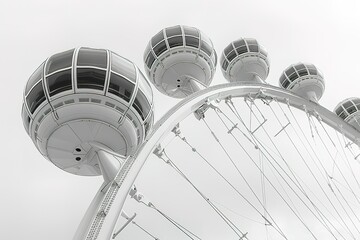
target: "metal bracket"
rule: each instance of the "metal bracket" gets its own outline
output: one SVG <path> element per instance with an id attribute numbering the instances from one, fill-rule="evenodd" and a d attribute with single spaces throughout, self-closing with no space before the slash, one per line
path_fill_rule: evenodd
<path id="1" fill-rule="evenodd" d="M 208 99 L 207 99 L 204 104 L 199 107 L 198 109 L 194 111 L 194 116 L 195 114 L 196 119 L 200 120 L 204 118 L 205 118 L 205 112 L 209 109 L 218 109 L 218 104 L 220 101 L 221 100 L 217 99 L 211 101 Z"/>
<path id="2" fill-rule="evenodd" d="M 136 217 L 136 213 L 134 213 L 134 215 L 132 217 L 128 218 L 126 223 L 116 232 L 113 234 L 112 239 L 115 239 L 118 234 L 123 230 L 124 230 L 127 225 L 131 222 L 132 222 L 135 217 Z"/>

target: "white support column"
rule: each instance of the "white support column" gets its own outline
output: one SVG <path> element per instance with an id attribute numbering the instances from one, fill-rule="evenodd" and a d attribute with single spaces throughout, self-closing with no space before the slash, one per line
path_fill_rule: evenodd
<path id="1" fill-rule="evenodd" d="M 102 206 L 108 195 L 111 188 L 114 180 L 124 164 L 124 160 L 114 155 L 103 149 L 101 149 L 96 151 L 96 153 L 101 171 L 104 179 L 104 183 L 103 183 L 92 201 L 85 214 L 74 236 L 73 240 L 97 239 L 101 238 L 89 238 L 89 232 L 90 228 L 96 217 L 100 214 Z M 107 227 L 108 231 L 112 232 L 118 218 L 118 215 L 114 215 L 113 218 L 114 218 L 111 222 L 111 226 Z M 103 238 L 109 240 L 110 238 Z M 113 228 L 110 230 L 108 229 Z"/>

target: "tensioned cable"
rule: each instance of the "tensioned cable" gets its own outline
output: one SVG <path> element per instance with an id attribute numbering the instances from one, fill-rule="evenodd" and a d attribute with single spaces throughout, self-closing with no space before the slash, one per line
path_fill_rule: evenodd
<path id="1" fill-rule="evenodd" d="M 262 218 L 280 234 L 283 238 L 287 239 L 287 238 L 283 232 L 275 227 L 273 225 L 249 200 L 233 185 L 230 181 L 213 166 L 201 153 L 197 151 L 195 147 L 188 142 L 185 137 L 181 137 L 178 135 L 177 135 L 180 139 L 190 147 L 192 151 L 196 153 L 202 160 L 206 162 L 208 166 L 216 172 L 218 176 L 222 178 L 233 190 L 251 206 Z"/>
<path id="2" fill-rule="evenodd" d="M 245 233 L 240 230 L 226 215 L 213 204 L 211 200 L 200 191 L 195 185 L 181 170 L 171 159 L 167 154 L 163 148 L 163 154 L 166 156 L 167 160 L 166 160 L 162 158 L 161 159 L 170 166 L 195 189 L 195 190 L 209 205 L 223 220 L 234 232 L 239 238 L 244 238 L 245 234 Z M 238 231 L 239 232 L 241 233 L 239 235 Z"/>
<path id="3" fill-rule="evenodd" d="M 290 113 L 295 121 L 296 124 L 305 139 L 313 154 L 314 154 L 322 169 L 325 173 L 325 175 L 322 174 L 321 175 L 327 183 L 331 190 L 333 191 L 330 183 L 331 177 L 326 169 L 322 163 L 318 155 L 314 149 L 312 145 L 309 141 L 300 125 L 291 108 L 290 109 L 290 105 L 288 102 L 288 108 Z M 319 169 L 319 167 L 316 163 L 311 154 L 308 152 L 309 155 L 317 168 L 321 174 L 323 172 Z M 329 212 L 332 217 L 341 225 L 343 225 L 331 214 L 333 213 Z M 331 204 L 334 208 L 338 215 L 340 214 L 337 210 L 335 206 L 334 206 L 331 201 Z M 308 113 L 306 113 L 307 115 L 307 117 L 309 117 Z M 296 132 L 295 128 L 293 128 L 295 132 Z M 325 209 L 328 211 L 329 211 L 326 207 Z M 308 149 L 304 146 L 306 149 L 308 151 Z M 323 205 L 321 201 L 319 202 Z M 302 140 L 301 142 L 304 144 Z M 299 139 L 301 139 L 300 136 Z"/>
<path id="4" fill-rule="evenodd" d="M 341 219 L 342 219 L 341 215 L 338 212 L 326 192 L 321 185 L 319 181 L 316 177 L 314 173 L 306 161 L 298 148 L 295 144 L 291 137 L 290 138 L 289 134 L 285 128 L 284 131 L 289 140 L 295 149 L 298 154 L 309 171 L 313 177 L 323 193 L 335 210 L 338 214 Z M 268 105 L 271 110 L 273 114 L 276 118 L 279 124 L 282 125 L 279 119 L 275 113 L 274 110 L 270 104 L 268 104 Z M 283 109 L 279 106 L 287 120 L 290 121 Z M 297 132 L 295 130 L 295 132 L 297 136 Z M 344 206 L 341 204 L 340 202 L 341 206 Z M 343 207 L 344 211 L 347 211 L 344 209 Z M 278 105 L 280 105 L 279 102 Z M 290 124 L 291 126 L 293 125 L 291 124 Z M 349 231 L 351 230 L 349 229 L 348 229 Z"/>
<path id="5" fill-rule="evenodd" d="M 210 127 L 205 119 L 205 118 L 200 119 L 204 122 L 211 134 L 215 140 L 219 145 L 224 152 L 225 154 L 231 162 L 234 167 L 245 183 L 250 190 L 258 201 L 264 210 L 265 211 L 266 211 L 269 216 L 269 217 L 278 228 L 280 229 L 278 225 L 277 225 L 275 221 L 270 214 L 266 209 L 257 195 L 249 183 L 241 172 L 238 167 L 221 142 L 214 132 Z M 265 216 L 264 217 L 266 220 Z"/>
<path id="6" fill-rule="evenodd" d="M 348 182 L 345 177 L 335 160 L 331 154 L 328 148 L 324 142 L 324 141 L 318 131 L 316 131 L 318 136 L 320 139 L 320 140 L 327 151 L 327 152 L 332 159 L 341 176 L 342 176 L 345 181 L 345 182 L 351 191 L 354 196 L 356 197 L 356 195 Z M 360 233 L 359 229 L 358 228 L 355 224 L 352 219 L 349 215 L 347 211 L 344 208 L 345 213 L 354 226 L 358 233 Z M 350 210 L 354 215 L 359 222 L 360 224 L 360 221 L 353 209 L 350 206 Z M 325 131 L 327 131 L 326 130 L 320 120 L 318 119 L 319 122 Z M 349 205 L 347 202 L 346 198 L 344 198 L 345 204 L 346 202 L 349 207 Z M 338 198 L 336 194 L 335 193 L 335 197 Z M 341 204 L 340 202 L 341 206 L 344 206 Z M 330 137 L 329 135 L 328 137 Z"/>
<path id="7" fill-rule="evenodd" d="M 177 228 L 187 236 L 191 239 L 194 240 L 195 240 L 194 237 L 200 240 L 202 239 L 195 234 L 180 224 L 163 212 L 156 207 L 155 206 L 155 205 L 150 202 L 149 204 L 144 203 L 146 202 L 141 201 L 139 202 L 143 204 L 146 206 L 155 210 L 156 211 L 166 219 Z"/>
<path id="8" fill-rule="evenodd" d="M 237 118 L 243 125 L 247 130 L 252 137 L 254 141 L 259 143 L 274 161 L 277 165 L 284 173 L 289 179 L 305 196 L 310 201 L 313 206 L 315 206 L 315 204 L 310 200 L 308 196 L 304 190 L 300 185 L 299 187 L 299 183 L 295 183 L 293 178 L 291 178 L 288 174 L 278 162 L 272 156 L 261 143 L 251 132 L 247 127 L 234 105 L 231 99 L 227 99 L 226 104 L 227 104 L 229 108 Z M 336 237 L 328 227 L 323 224 L 325 223 L 321 221 L 313 212 L 309 207 L 298 194 L 291 186 L 288 181 L 286 181 L 284 177 L 268 158 L 266 156 L 266 158 L 271 165 L 288 186 L 297 196 L 303 203 L 307 208 L 322 225 L 332 234 L 335 239 L 337 239 Z M 338 231 L 331 222 L 329 222 L 332 226 L 335 230 L 336 229 L 339 235 L 344 239 L 345 239 L 343 235 Z M 270 141 L 272 141 L 265 128 L 264 130 L 267 134 Z M 284 158 L 283 161 L 285 161 Z M 281 157 L 281 152 L 280 155 Z"/>
<path id="9" fill-rule="evenodd" d="M 260 167 L 259 167 L 251 156 L 244 148 L 241 144 L 236 138 L 233 134 L 231 134 L 234 138 L 235 140 L 238 144 L 248 156 L 254 164 L 267 180 L 274 189 L 286 204 L 294 214 L 304 226 L 313 236 L 316 240 L 317 239 L 316 237 L 307 225 L 303 220 L 301 216 L 299 215 L 297 211 L 294 210 L 277 189 L 273 184 L 267 177 Z M 221 118 L 219 115 L 218 115 L 227 129 L 228 129 L 227 125 L 225 123 Z M 225 116 L 226 116 L 219 108 L 218 110 Z M 331 232 L 329 233 L 333 233 L 328 228 L 326 228 Z"/>
<path id="10" fill-rule="evenodd" d="M 343 147 L 341 148 L 347 164 L 347 166 L 351 173 L 359 189 L 360 189 L 360 184 L 352 168 L 351 167 L 350 161 L 349 160 L 347 156 Z M 335 131 L 337 138 L 338 141 L 341 147 L 342 143 L 341 142 L 337 131 Z M 342 134 L 343 136 L 343 133 Z"/>
<path id="11" fill-rule="evenodd" d="M 276 99 L 275 99 L 287 120 L 288 120 L 288 124 L 280 130 L 285 132 L 288 138 L 298 153 L 304 163 L 308 169 L 326 197 L 330 203 L 334 208 L 334 209 L 337 213 L 347 229 L 348 229 L 350 235 L 354 235 L 351 232 L 351 231 L 337 210 L 317 179 L 311 169 L 306 162 L 304 158 L 300 152 L 290 136 L 289 135 L 285 127 L 289 125 L 292 126 L 289 119 L 284 111 Z M 328 219 L 313 202 L 303 188 L 302 188 L 306 197 L 311 203 L 320 216 L 323 220 L 328 222 L 332 225 Z M 281 122 L 271 106 L 271 103 L 265 102 L 264 102 L 271 110 L 271 111 L 277 120 L 281 127 L 282 126 L 283 126 Z M 260 110 L 257 106 L 255 102 L 254 104 L 258 110 L 259 112 Z M 342 205 L 338 198 L 336 197 L 340 204 Z M 346 213 L 346 209 L 342 206 L 342 207 Z M 296 177 L 294 173 L 293 172 L 293 176 Z M 316 127 L 314 125 L 315 129 L 316 131 Z M 290 167 L 289 169 L 291 171 L 292 171 Z M 306 184 L 304 185 L 308 188 Z M 297 134 L 296 130 L 295 133 Z M 324 216 L 325 220 L 323 218 Z M 325 222 L 324 223 L 327 225 Z"/>

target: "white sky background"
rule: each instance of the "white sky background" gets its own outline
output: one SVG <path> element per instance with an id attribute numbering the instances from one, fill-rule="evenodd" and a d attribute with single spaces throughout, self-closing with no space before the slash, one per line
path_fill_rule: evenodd
<path id="1" fill-rule="evenodd" d="M 1 82 L 2 90 L 0 97 L 1 106 L 2 160 L 2 170 L 0 176 L 0 239 L 17 239 L 58 240 L 71 239 L 86 209 L 102 181 L 101 177 L 95 178 L 80 177 L 63 172 L 42 158 L 23 128 L 21 118 L 22 93 L 28 78 L 43 60 L 55 53 L 79 46 L 84 46 L 109 49 L 133 61 L 143 70 L 143 52 L 149 39 L 164 27 L 180 24 L 197 27 L 212 39 L 218 56 L 226 45 L 239 37 L 254 37 L 268 50 L 271 63 L 270 74 L 267 81 L 271 84 L 277 85 L 281 71 L 291 64 L 301 61 L 313 63 L 324 73 L 326 84 L 326 91 L 320 103 L 331 111 L 338 102 L 348 97 L 359 96 L 360 44 L 360 2 L 353 0 L 331 1 L 325 0 L 317 1 L 313 0 L 295 1 L 284 0 L 266 1 L 199 1 L 195 0 L 169 1 L 0 1 L 0 62 L 3 74 Z M 156 114 L 154 118 L 159 119 L 176 101 L 163 96 L 154 89 Z M 213 84 L 224 83 L 219 65 Z"/>

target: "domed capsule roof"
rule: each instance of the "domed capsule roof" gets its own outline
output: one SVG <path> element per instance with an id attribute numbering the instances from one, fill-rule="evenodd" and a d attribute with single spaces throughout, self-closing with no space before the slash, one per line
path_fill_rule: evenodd
<path id="1" fill-rule="evenodd" d="M 269 64 L 268 55 L 265 49 L 260 45 L 256 39 L 250 38 L 241 38 L 237 40 L 230 43 L 224 50 L 221 56 L 220 62 L 223 74 L 230 82 L 234 81 L 238 81 L 247 80 L 248 76 L 256 75 L 262 78 L 264 81 L 268 75 L 269 71 Z"/>
<path id="2" fill-rule="evenodd" d="M 212 79 L 215 73 L 217 58 L 216 52 L 210 39 L 197 28 L 179 25 L 163 29 L 151 38 L 144 52 L 144 61 L 146 72 L 150 80 L 159 91 L 171 97 L 182 98 L 210 85 Z"/>
<path id="3" fill-rule="evenodd" d="M 303 63 L 299 62 L 299 63 L 291 65 L 284 70 L 279 80 L 279 84 L 282 88 L 287 89 L 303 97 L 316 102 L 317 100 L 321 98 L 325 88 L 325 84 L 322 73 L 312 64 Z"/>

